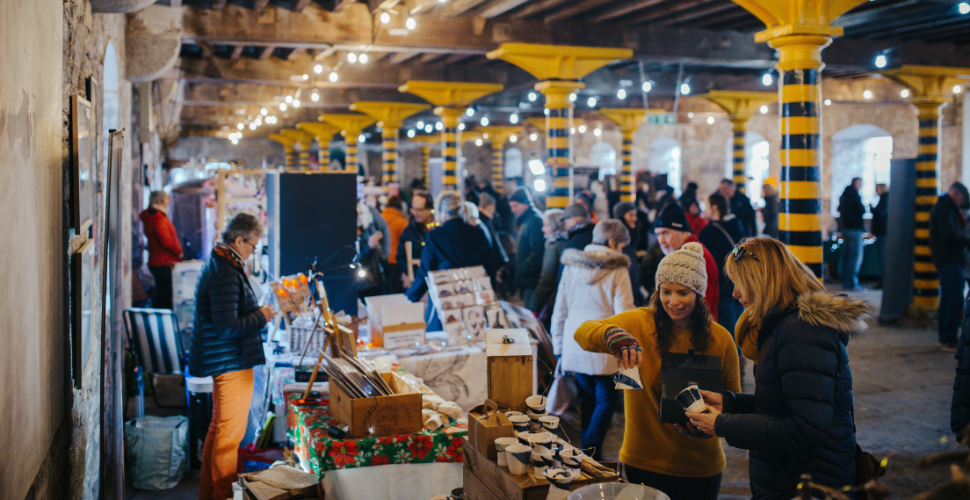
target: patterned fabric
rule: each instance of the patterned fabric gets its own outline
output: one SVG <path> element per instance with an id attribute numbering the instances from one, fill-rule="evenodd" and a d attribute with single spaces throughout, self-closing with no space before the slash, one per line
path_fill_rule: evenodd
<path id="1" fill-rule="evenodd" d="M 244 263 L 238 254 L 227 245 L 223 243 L 218 243 L 212 251 L 213 256 L 217 255 L 222 257 L 235 267 L 239 269 L 244 269 Z"/>
<path id="2" fill-rule="evenodd" d="M 150 373 L 177 374 L 182 372 L 183 355 L 179 330 L 176 318 L 173 311 L 169 309 L 130 308 L 125 311 L 130 343 L 134 345 L 139 360 L 145 372 Z"/>
<path id="3" fill-rule="evenodd" d="M 451 419 L 447 425 L 433 432 L 422 430 L 415 433 L 380 436 L 357 439 L 335 439 L 328 434 L 328 425 L 338 423 L 328 411 L 329 393 L 322 393 L 320 405 L 293 405 L 293 401 L 301 398 L 302 394 L 289 392 L 284 395 L 288 403 L 286 415 L 287 432 L 295 450 L 304 461 L 309 470 L 321 476 L 328 470 L 395 464 L 445 462 L 462 462 L 462 440 L 467 434 L 467 421 L 463 419 Z"/>
<path id="4" fill-rule="evenodd" d="M 625 331 L 617 327 L 611 327 L 606 332 L 605 337 L 605 341 L 614 356 L 618 357 L 622 355 L 624 349 L 630 349 L 639 352 L 641 351 L 641 347 L 635 338 L 631 336 Z"/>

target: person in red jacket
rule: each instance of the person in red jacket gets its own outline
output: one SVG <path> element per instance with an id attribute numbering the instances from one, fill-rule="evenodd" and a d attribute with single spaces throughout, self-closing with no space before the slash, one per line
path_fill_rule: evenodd
<path id="1" fill-rule="evenodd" d="M 660 214 L 654 224 L 654 231 L 658 239 L 658 244 L 665 255 L 669 255 L 678 250 L 687 242 L 700 242 L 692 232 L 686 215 L 678 204 L 673 203 L 666 206 Z M 704 257 L 707 276 L 707 286 L 704 295 L 704 300 L 708 307 L 712 319 L 716 322 L 719 299 L 719 277 L 718 266 L 709 250 L 704 246 Z"/>
<path id="2" fill-rule="evenodd" d="M 154 308 L 167 309 L 173 309 L 173 293 L 172 270 L 175 264 L 183 259 L 183 252 L 176 229 L 167 216 L 167 209 L 169 201 L 168 193 L 162 191 L 153 191 L 150 195 L 150 207 L 142 212 L 139 217 L 144 227 L 144 232 L 148 241 L 149 260 L 148 265 L 156 284 L 156 293 L 152 303 Z"/>

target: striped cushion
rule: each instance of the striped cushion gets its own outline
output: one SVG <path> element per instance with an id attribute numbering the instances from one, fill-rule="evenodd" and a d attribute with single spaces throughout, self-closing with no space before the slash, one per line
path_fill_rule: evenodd
<path id="1" fill-rule="evenodd" d="M 130 336 L 129 341 L 133 344 L 144 371 L 148 373 L 180 374 L 182 363 L 182 351 L 179 339 L 179 331 L 176 318 L 172 310 L 166 309 L 133 308 L 125 310 Z"/>

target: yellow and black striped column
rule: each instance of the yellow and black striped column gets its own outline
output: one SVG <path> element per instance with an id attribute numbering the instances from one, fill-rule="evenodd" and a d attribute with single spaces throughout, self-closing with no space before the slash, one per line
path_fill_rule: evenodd
<path id="1" fill-rule="evenodd" d="M 318 163 L 320 170 L 327 170 L 330 162 L 330 155 L 329 144 L 320 143 L 318 151 Z"/>
<path id="2" fill-rule="evenodd" d="M 574 81 L 541 81 L 534 88 L 545 96 L 545 107 L 548 111 L 546 131 L 547 163 L 549 170 L 549 194 L 546 199 L 546 208 L 565 208 L 570 202 L 570 177 L 569 152 L 570 130 L 568 113 L 571 103 L 568 98 L 571 93 L 577 92 L 585 86 L 581 83 Z"/>
<path id="3" fill-rule="evenodd" d="M 770 42 L 780 52 L 778 68 L 781 75 L 780 99 L 781 103 L 781 179 L 779 221 L 779 236 L 796 257 L 809 267 L 818 277 L 822 277 L 823 252 L 822 247 L 822 199 L 820 151 L 821 119 L 821 49 L 831 41 L 830 37 L 810 35 L 778 37 Z"/>
<path id="4" fill-rule="evenodd" d="M 298 155 L 298 168 L 302 171 L 308 171 L 310 168 L 310 143 L 301 141 L 299 143 L 300 149 Z"/>
<path id="5" fill-rule="evenodd" d="M 621 165 L 621 169 L 619 181 L 620 196 L 620 200 L 624 202 L 635 202 L 635 187 L 632 163 L 632 150 L 633 138 L 636 130 L 627 130 L 622 130 Z"/>
<path id="6" fill-rule="evenodd" d="M 382 129 L 382 144 L 383 184 L 385 193 L 387 193 L 389 188 L 389 184 L 398 182 L 398 137 L 399 129 L 386 127 Z"/>
<path id="7" fill-rule="evenodd" d="M 356 172 L 358 169 L 357 153 L 358 155 L 358 136 L 347 133 L 345 137 L 345 143 L 346 147 L 345 152 L 345 170 Z"/>
<path id="8" fill-rule="evenodd" d="M 297 168 L 298 163 L 297 161 L 297 157 L 294 146 L 285 146 L 286 159 L 285 170 L 291 170 Z"/>
<path id="9" fill-rule="evenodd" d="M 442 120 L 442 155 L 443 159 L 442 172 L 442 191 L 458 191 L 458 172 L 457 174 L 459 151 L 458 136 L 459 132 L 458 128 L 461 116 L 464 112 L 464 108 L 439 107 L 434 110 L 436 115 L 440 116 Z"/>
<path id="10" fill-rule="evenodd" d="M 501 190 L 504 178 L 504 155 L 503 144 L 497 142 L 499 140 L 492 140 L 492 184 L 497 192 L 501 192 Z"/>
<path id="11" fill-rule="evenodd" d="M 429 180 L 429 169 L 430 151 L 430 147 L 425 145 L 421 145 L 422 163 L 422 173 L 425 185 L 428 186 Z"/>
<path id="12" fill-rule="evenodd" d="M 738 190 L 744 193 L 746 189 L 747 176 L 746 169 L 745 140 L 746 126 L 748 119 L 737 119 L 731 118 L 733 133 L 732 179 L 736 185 Z"/>
<path id="13" fill-rule="evenodd" d="M 940 110 L 942 103 L 937 101 L 929 102 L 914 102 L 918 110 L 919 127 L 918 132 L 918 146 L 916 166 L 915 235 L 914 289 L 913 306 L 924 312 L 939 309 L 939 276 L 931 257 L 929 242 L 929 231 L 930 212 L 938 198 L 938 139 L 940 131 L 939 121 L 941 116 Z"/>

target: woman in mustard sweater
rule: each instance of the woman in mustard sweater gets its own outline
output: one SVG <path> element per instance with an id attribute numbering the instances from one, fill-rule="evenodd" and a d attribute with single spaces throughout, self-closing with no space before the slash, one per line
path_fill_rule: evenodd
<path id="1" fill-rule="evenodd" d="M 687 243 L 681 249 L 666 256 L 660 263 L 656 276 L 657 290 L 651 298 L 650 306 L 622 313 L 600 321 L 587 321 L 576 330 L 574 338 L 583 349 L 593 352 L 612 353 L 623 367 L 638 367 L 644 390 L 630 390 L 625 393 L 625 436 L 619 455 L 623 477 L 629 482 L 649 486 L 665 493 L 673 500 L 717 500 L 722 474 L 726 464 L 720 440 L 705 435 L 689 424 L 687 428 L 659 422 L 659 405 L 661 386 L 660 364 L 667 353 L 694 353 L 722 357 L 723 387 L 731 391 L 741 391 L 737 349 L 731 336 L 723 327 L 712 321 L 703 298 L 707 281 L 703 249 L 699 243 Z"/>

